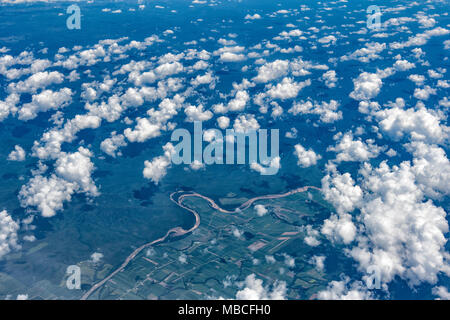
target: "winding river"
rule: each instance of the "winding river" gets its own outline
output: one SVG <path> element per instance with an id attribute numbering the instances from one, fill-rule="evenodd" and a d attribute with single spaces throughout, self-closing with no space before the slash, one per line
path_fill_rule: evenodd
<path id="1" fill-rule="evenodd" d="M 311 189 L 320 190 L 319 188 L 312 186 L 306 186 L 304 187 L 298 188 L 282 194 L 274 194 L 255 197 L 246 201 L 238 207 L 231 211 L 221 208 L 215 201 L 208 197 L 194 192 L 177 191 L 170 194 L 170 200 L 180 207 L 192 213 L 195 218 L 195 224 L 190 229 L 186 230 L 181 227 L 176 227 L 171 229 L 162 237 L 145 244 L 144 244 L 133 251 L 124 261 L 120 266 L 105 278 L 91 287 L 81 298 L 81 300 L 85 300 L 89 298 L 89 296 L 126 267 L 140 252 L 146 248 L 165 241 L 169 236 L 178 237 L 185 235 L 192 232 L 198 228 L 200 224 L 200 216 L 196 211 L 184 205 L 183 200 L 189 197 L 197 197 L 206 200 L 212 208 L 221 212 L 231 214 L 239 212 L 248 208 L 255 202 L 261 200 L 274 199 L 286 197 L 297 193 L 301 193 Z"/>

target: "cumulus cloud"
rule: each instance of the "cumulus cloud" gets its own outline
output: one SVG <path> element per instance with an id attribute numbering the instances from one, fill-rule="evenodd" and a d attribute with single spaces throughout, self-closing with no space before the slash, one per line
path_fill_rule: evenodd
<path id="1" fill-rule="evenodd" d="M 116 157 L 117 155 L 121 155 L 121 151 L 118 151 L 119 148 L 127 145 L 124 135 L 120 134 L 116 134 L 116 132 L 113 132 L 110 138 L 108 138 L 102 141 L 100 145 L 101 150 L 112 157 Z"/>
<path id="2" fill-rule="evenodd" d="M 104 255 L 102 253 L 98 252 L 94 252 L 91 256 L 91 261 L 94 263 L 98 263 L 103 259 Z"/>
<path id="3" fill-rule="evenodd" d="M 22 147 L 18 145 L 16 145 L 14 150 L 9 154 L 7 159 L 11 161 L 24 161 L 26 156 L 26 153 Z"/>
<path id="4" fill-rule="evenodd" d="M 406 109 L 395 107 L 378 111 L 373 114 L 378 121 L 381 131 L 394 140 L 400 140 L 406 136 L 414 140 L 424 141 L 428 143 L 440 143 L 447 139 L 448 128 L 440 124 L 440 117 L 429 110 L 422 106 L 417 106 L 419 107 Z"/>
<path id="5" fill-rule="evenodd" d="M 334 100 L 330 100 L 330 102 L 323 101 L 322 103 L 309 101 L 301 101 L 294 103 L 292 107 L 287 111 L 293 115 L 304 114 L 308 114 L 319 115 L 321 121 L 325 123 L 331 123 L 336 121 L 342 119 L 342 112 L 337 110 L 339 106 L 338 102 Z"/>
<path id="6" fill-rule="evenodd" d="M 286 283 L 282 281 L 277 281 L 273 284 L 271 288 L 268 286 L 264 286 L 262 280 L 256 278 L 255 274 L 251 274 L 246 277 L 244 284 L 244 288 L 240 290 L 236 293 L 236 299 L 239 300 L 284 300 L 286 295 L 287 288 L 286 287 Z"/>
<path id="7" fill-rule="evenodd" d="M 358 78 L 353 80 L 354 86 L 354 90 L 350 93 L 350 97 L 356 100 L 369 100 L 375 97 L 379 94 L 382 84 L 381 78 L 378 74 L 374 73 L 370 73 L 364 72 L 358 76 Z"/>
<path id="8" fill-rule="evenodd" d="M 296 156 L 298 160 L 297 164 L 302 167 L 305 168 L 315 165 L 316 165 L 318 160 L 321 159 L 321 156 L 315 153 L 312 149 L 306 150 L 302 145 L 298 144 L 296 146 L 295 144 L 295 149 L 294 153 Z"/>
<path id="9" fill-rule="evenodd" d="M 39 112 L 45 112 L 51 110 L 56 110 L 64 107 L 68 105 L 72 102 L 72 97 L 73 93 L 71 89 L 67 88 L 64 88 L 57 91 L 46 90 L 32 97 L 32 102 L 24 104 L 18 111 L 20 120 L 29 120 L 35 118 Z"/>
<path id="10" fill-rule="evenodd" d="M 55 173 L 47 177 L 39 174 L 30 179 L 28 183 L 22 187 L 19 193 L 19 199 L 22 207 L 36 207 L 44 217 L 50 217 L 55 215 L 57 211 L 62 210 L 64 201 L 70 201 L 72 196 L 76 192 L 84 193 L 89 196 L 98 196 L 99 192 L 91 176 L 94 169 L 94 166 L 90 159 L 93 155 L 87 148 L 80 147 L 77 152 L 71 153 L 61 153 L 55 164 Z"/>
<path id="11" fill-rule="evenodd" d="M 253 81 L 260 83 L 266 83 L 286 75 L 289 69 L 289 62 L 285 60 L 275 60 L 274 62 L 268 63 L 264 65 L 259 68 L 257 76 L 253 78 Z"/>
<path id="12" fill-rule="evenodd" d="M 213 116 L 212 112 L 208 110 L 203 110 L 203 105 L 198 105 L 197 107 L 192 105 L 185 107 L 186 120 L 187 122 L 202 121 L 206 121 L 210 120 Z"/>
<path id="13" fill-rule="evenodd" d="M 281 82 L 273 86 L 271 86 L 267 93 L 271 98 L 276 99 L 291 99 L 297 97 L 300 90 L 307 86 L 311 85 L 311 81 L 307 80 L 302 82 L 296 82 L 291 78 L 284 78 Z"/>
<path id="14" fill-rule="evenodd" d="M 252 15 L 248 14 L 246 15 L 244 19 L 249 20 L 254 20 L 261 19 L 261 16 L 258 14 L 256 13 Z"/>
<path id="15" fill-rule="evenodd" d="M 0 259 L 13 250 L 18 249 L 21 247 L 18 243 L 18 238 L 17 233 L 19 229 L 19 224 L 13 220 L 11 216 L 7 213 L 6 209 L 0 212 Z"/>
<path id="16" fill-rule="evenodd" d="M 254 130 L 258 130 L 260 127 L 260 125 L 252 114 L 244 114 L 246 115 L 241 115 L 236 118 L 233 127 L 236 132 L 243 133 L 248 132 Z"/>
<path id="17" fill-rule="evenodd" d="M 230 124 L 230 120 L 229 118 L 225 116 L 220 116 L 222 117 L 217 118 L 217 121 L 219 128 L 224 129 L 228 128 L 229 124 Z"/>
<path id="18" fill-rule="evenodd" d="M 320 291 L 317 295 L 318 299 L 323 300 L 370 300 L 374 298 L 373 295 L 367 288 L 364 284 L 358 281 L 351 283 L 350 278 L 345 276 L 344 279 L 340 281 L 332 281 L 325 290 Z"/>
<path id="19" fill-rule="evenodd" d="M 151 123 L 149 119 L 145 118 L 137 118 L 137 124 L 134 129 L 128 128 L 124 130 L 124 134 L 127 139 L 131 142 L 143 142 L 151 138 L 158 137 L 161 133 L 160 131 L 161 129 L 159 125 Z"/>
<path id="20" fill-rule="evenodd" d="M 268 211 L 265 206 L 264 206 L 260 204 L 256 205 L 255 204 L 254 208 L 256 212 L 257 215 L 260 216 L 260 217 L 266 215 Z"/>
<path id="21" fill-rule="evenodd" d="M 261 165 L 261 164 L 254 162 L 251 163 L 250 166 L 251 169 L 258 172 L 262 175 L 271 175 L 276 174 L 281 167 L 280 161 L 280 157 L 273 157 L 268 164 Z"/>
<path id="22" fill-rule="evenodd" d="M 376 158 L 379 154 L 382 148 L 374 144 L 374 141 L 370 139 L 364 142 L 360 139 L 354 140 L 353 134 L 350 132 L 344 134 L 340 133 L 335 136 L 334 138 L 339 141 L 336 146 L 332 146 L 328 147 L 327 151 L 332 151 L 337 153 L 336 160 L 337 162 L 350 161 L 366 161 L 372 158 Z"/>
<path id="23" fill-rule="evenodd" d="M 450 293 L 446 287 L 442 286 L 437 286 L 432 289 L 432 293 L 437 296 L 439 300 L 450 300 Z"/>
<path id="24" fill-rule="evenodd" d="M 36 177 L 31 178 L 29 182 L 21 188 L 19 195 L 19 199 L 22 207 L 34 206 L 40 211 L 42 216 L 47 217 L 51 217 L 55 215 L 57 211 L 63 209 L 63 201 L 70 201 L 72 196 L 75 191 L 76 187 L 73 183 L 68 182 L 63 179 L 53 175 L 47 178 L 41 175 L 34 176 Z"/>
<path id="25" fill-rule="evenodd" d="M 325 264 L 324 264 L 326 257 L 324 256 L 315 255 L 311 258 L 310 263 L 312 263 L 319 272 L 323 272 L 325 267 Z"/>
<path id="26" fill-rule="evenodd" d="M 329 70 L 322 75 L 321 80 L 324 81 L 325 85 L 329 88 L 333 88 L 335 87 L 338 80 L 336 76 L 336 72 L 333 70 Z"/>
<path id="27" fill-rule="evenodd" d="M 157 185 L 160 181 L 167 173 L 168 166 L 170 168 L 172 155 L 174 151 L 174 146 L 170 143 L 168 143 L 163 147 L 164 153 L 162 156 L 156 157 L 151 161 L 145 161 L 144 163 L 145 167 L 143 171 L 143 176 L 147 179 L 149 179 Z"/>

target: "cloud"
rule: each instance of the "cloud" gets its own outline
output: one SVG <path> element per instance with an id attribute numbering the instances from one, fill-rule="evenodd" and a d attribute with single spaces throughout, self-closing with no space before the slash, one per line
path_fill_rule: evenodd
<path id="1" fill-rule="evenodd" d="M 39 175 L 37 175 L 29 180 L 27 184 L 22 187 L 19 193 L 19 199 L 22 207 L 28 207 L 32 206 L 37 207 L 43 217 L 51 217 L 55 215 L 57 211 L 63 209 L 63 201 L 70 201 L 73 194 L 76 188 L 75 184 L 67 181 L 52 174 L 49 178 Z"/>
<path id="2" fill-rule="evenodd" d="M 14 150 L 9 154 L 7 160 L 12 161 L 24 161 L 26 156 L 26 153 L 22 147 L 18 145 L 16 145 Z"/>
<path id="3" fill-rule="evenodd" d="M 143 171 L 143 175 L 146 179 L 150 179 L 156 186 L 167 173 L 167 169 L 171 164 L 171 158 L 174 151 L 174 147 L 171 143 L 167 143 L 163 148 L 164 152 L 164 155 L 155 158 L 151 161 L 145 161 L 144 163 L 145 167 Z"/>
<path id="4" fill-rule="evenodd" d="M 124 135 L 120 134 L 117 135 L 116 132 L 113 132 L 110 138 L 108 138 L 102 141 L 100 145 L 101 150 L 112 157 L 116 157 L 117 155 L 121 156 L 121 152 L 116 152 L 119 148 L 128 145 L 126 144 Z"/>
<path id="5" fill-rule="evenodd" d="M 261 16 L 258 14 L 256 13 L 252 15 L 248 14 L 246 15 L 244 19 L 249 20 L 254 20 L 261 19 Z"/>
<path id="6" fill-rule="evenodd" d="M 428 41 L 431 37 L 440 36 L 446 35 L 450 33 L 450 31 L 447 29 L 441 27 L 437 27 L 437 28 L 431 30 L 427 30 L 423 33 L 418 34 L 409 38 L 407 41 L 403 42 L 394 42 L 390 44 L 390 48 L 393 49 L 402 49 L 406 47 L 417 46 L 421 46 L 427 43 Z"/>
<path id="7" fill-rule="evenodd" d="M 11 216 L 7 213 L 6 209 L 0 212 L 0 260 L 7 254 L 13 250 L 18 249 L 21 247 L 18 243 L 18 238 L 17 233 L 19 229 L 19 224 L 13 220 Z"/>
<path id="8" fill-rule="evenodd" d="M 379 94 L 382 84 L 381 78 L 378 74 L 372 73 L 362 72 L 358 77 L 358 78 L 353 80 L 354 86 L 354 90 L 350 93 L 350 97 L 356 100 L 369 100 L 375 97 Z"/>
<path id="9" fill-rule="evenodd" d="M 330 102 L 326 102 L 324 101 L 320 103 L 313 101 L 315 102 L 309 101 L 311 100 L 305 101 L 301 100 L 303 101 L 295 102 L 288 112 L 294 115 L 303 114 L 308 114 L 319 115 L 321 122 L 327 123 L 331 123 L 336 121 L 342 119 L 342 112 L 337 110 L 340 104 L 334 100 L 330 100 Z"/>
<path id="10" fill-rule="evenodd" d="M 373 114 L 378 121 L 378 123 L 381 131 L 392 139 L 397 141 L 400 140 L 406 136 L 413 140 L 424 141 L 428 143 L 441 143 L 448 138 L 447 137 L 448 128 L 446 126 L 440 125 L 440 118 L 435 114 L 424 107 L 419 105 L 418 107 L 406 109 L 395 107 L 378 111 Z"/>
<path id="11" fill-rule="evenodd" d="M 64 107 L 68 105 L 72 102 L 72 97 L 73 93 L 71 89 L 67 88 L 64 88 L 57 91 L 46 90 L 32 97 L 32 102 L 24 104 L 18 111 L 20 120 L 30 120 L 35 118 L 39 112 L 45 112 L 51 110 L 56 110 Z"/>
<path id="12" fill-rule="evenodd" d="M 222 117 L 217 118 L 217 121 L 219 128 L 224 129 L 228 128 L 230 123 L 230 119 L 229 118 L 225 116 L 220 116 Z"/>
<path id="13" fill-rule="evenodd" d="M 274 62 L 268 63 L 264 65 L 259 68 L 257 76 L 253 78 L 253 81 L 260 83 L 266 83 L 286 75 L 289 69 L 289 62 L 285 60 L 275 60 Z"/>
<path id="14" fill-rule="evenodd" d="M 203 105 L 199 105 L 196 107 L 192 105 L 185 107 L 186 120 L 187 122 L 202 121 L 206 121 L 210 120 L 213 116 L 212 112 L 208 110 L 203 110 Z"/>
<path id="15" fill-rule="evenodd" d="M 406 60 L 397 60 L 394 65 L 393 67 L 398 71 L 405 71 L 409 70 L 416 67 L 414 63 L 411 63 Z"/>
<path id="16" fill-rule="evenodd" d="M 251 274 L 246 277 L 244 283 L 244 288 L 240 290 L 236 293 L 236 299 L 239 300 L 284 300 L 286 295 L 286 283 L 282 281 L 275 281 L 271 288 L 267 286 L 263 286 L 263 281 L 256 278 L 255 274 Z"/>
<path id="17" fill-rule="evenodd" d="M 353 134 L 350 132 L 344 134 L 340 133 L 334 136 L 335 140 L 340 139 L 336 146 L 331 146 L 327 148 L 327 151 L 332 151 L 337 153 L 336 160 L 337 162 L 352 161 L 367 161 L 371 158 L 377 158 L 382 148 L 374 144 L 372 139 L 368 139 L 365 144 L 361 139 L 353 140 Z"/>
<path id="18" fill-rule="evenodd" d="M 323 272 L 325 267 L 324 263 L 326 258 L 325 256 L 320 256 L 316 255 L 311 258 L 310 263 L 312 263 L 319 272 Z"/>
<path id="19" fill-rule="evenodd" d="M 291 78 L 284 78 L 282 81 L 274 86 L 271 86 L 267 93 L 271 98 L 284 100 L 285 99 L 291 99 L 297 97 L 300 90 L 307 86 L 311 86 L 311 82 L 309 79 L 305 81 L 301 82 L 296 82 Z"/>
<path id="20" fill-rule="evenodd" d="M 88 196 L 98 196 L 99 194 L 97 187 L 91 177 L 94 167 L 90 159 L 93 155 L 87 148 L 79 147 L 78 151 L 73 153 L 61 153 L 55 164 L 55 173 L 48 177 L 38 174 L 29 180 L 27 184 L 22 187 L 19 193 L 19 199 L 22 207 L 36 207 L 44 217 L 51 217 L 55 215 L 57 211 L 63 209 L 63 201 L 70 201 L 73 194 L 77 192 L 84 193 Z"/>
<path id="21" fill-rule="evenodd" d="M 103 254 L 98 252 L 94 252 L 91 256 L 91 261 L 94 263 L 98 263 L 102 260 L 104 256 Z"/>
<path id="22" fill-rule="evenodd" d="M 450 300 L 450 294 L 447 288 L 443 286 L 437 286 L 432 289 L 432 293 L 437 296 L 439 300 Z"/>
<path id="23" fill-rule="evenodd" d="M 246 115 L 241 115 L 236 118 L 233 127 L 236 132 L 243 133 L 248 132 L 254 130 L 258 130 L 260 127 L 260 125 L 252 114 L 244 114 Z"/>
<path id="24" fill-rule="evenodd" d="M 429 86 L 425 86 L 424 88 L 416 88 L 414 92 L 414 97 L 417 99 L 424 100 L 428 100 L 430 96 L 431 95 L 435 95 L 436 93 L 436 89 L 434 89 Z"/>
<path id="25" fill-rule="evenodd" d="M 358 49 L 352 53 L 351 54 L 342 56 L 340 60 L 342 61 L 355 60 L 365 63 L 381 58 L 379 54 L 380 53 L 386 49 L 386 44 L 384 43 L 372 42 L 374 43 L 366 43 L 364 48 Z"/>
<path id="26" fill-rule="evenodd" d="M 254 208 L 256 212 L 257 215 L 260 216 L 260 217 L 265 215 L 268 211 L 265 207 L 265 206 L 258 204 L 259 205 L 255 205 Z"/>
<path id="27" fill-rule="evenodd" d="M 335 87 L 338 80 L 336 76 L 336 72 L 333 70 L 329 70 L 322 75 L 321 80 L 325 82 L 325 85 L 329 88 L 333 88 Z"/>
<path id="28" fill-rule="evenodd" d="M 373 299 L 373 295 L 360 281 L 350 283 L 350 278 L 344 276 L 344 279 L 340 281 L 332 281 L 325 290 L 319 291 L 316 297 L 321 300 L 369 300 Z"/>
<path id="29" fill-rule="evenodd" d="M 231 52 L 223 52 L 220 56 L 220 61 L 225 62 L 238 62 L 242 61 L 246 59 L 246 57 L 244 54 Z"/>
<path id="30" fill-rule="evenodd" d="M 41 89 L 53 84 L 58 84 L 62 83 L 64 79 L 64 75 L 62 73 L 55 71 L 50 72 L 38 72 L 32 75 L 25 80 L 17 83 L 10 83 L 8 86 L 8 91 L 12 93 L 14 92 L 19 93 L 35 93 L 39 89 Z"/>
<path id="31" fill-rule="evenodd" d="M 280 161 L 280 157 L 275 157 L 271 159 L 269 164 L 265 164 L 264 166 L 258 163 L 254 162 L 250 164 L 250 168 L 258 172 L 262 175 L 273 175 L 277 173 L 281 167 Z"/>
<path id="32" fill-rule="evenodd" d="M 151 123 L 148 118 L 137 118 L 137 124 L 133 130 L 129 128 L 125 129 L 124 132 L 125 137 L 131 142 L 144 142 L 149 139 L 160 136 L 161 132 L 160 131 L 161 129 L 159 125 Z"/>
<path id="33" fill-rule="evenodd" d="M 295 149 L 294 153 L 296 156 L 298 160 L 297 164 L 302 167 L 305 168 L 315 165 L 316 165 L 318 160 L 321 159 L 321 156 L 315 153 L 312 149 L 306 150 L 302 145 L 298 144 L 296 146 L 295 144 Z"/>

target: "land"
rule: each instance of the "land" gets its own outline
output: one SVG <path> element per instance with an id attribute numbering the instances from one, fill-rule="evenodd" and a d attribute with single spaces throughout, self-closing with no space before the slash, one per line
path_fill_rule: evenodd
<path id="1" fill-rule="evenodd" d="M 314 187 L 303 187 L 281 194 L 259 196 L 248 200 L 232 210 L 221 208 L 212 198 L 193 192 L 178 191 L 171 194 L 169 198 L 182 209 L 195 216 L 194 225 L 188 229 L 178 227 L 170 229 L 164 236 L 151 242 L 141 245 L 130 254 L 121 265 L 107 276 L 93 285 L 83 294 L 82 299 L 180 299 L 233 298 L 237 290 L 236 284 L 252 273 L 269 285 L 278 280 L 285 281 L 288 285 L 288 297 L 295 299 L 310 297 L 327 283 L 324 273 L 317 271 L 309 261 L 313 250 L 304 243 L 304 226 L 317 219 L 317 215 L 329 215 L 329 206 L 321 197 L 319 189 Z M 262 217 L 256 216 L 253 204 L 262 204 L 270 211 Z M 295 257 L 295 266 L 287 266 L 285 260 L 286 254 Z"/>

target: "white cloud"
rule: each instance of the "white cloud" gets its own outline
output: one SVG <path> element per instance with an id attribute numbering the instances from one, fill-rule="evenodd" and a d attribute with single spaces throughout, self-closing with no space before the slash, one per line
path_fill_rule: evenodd
<path id="1" fill-rule="evenodd" d="M 312 263 L 319 272 L 323 272 L 325 267 L 325 264 L 324 264 L 326 257 L 324 256 L 315 255 L 311 258 L 310 263 Z"/>
<path id="2" fill-rule="evenodd" d="M 152 124 L 147 118 L 137 118 L 137 124 L 133 130 L 129 128 L 124 130 L 124 134 L 130 142 L 144 142 L 149 139 L 160 136 L 161 132 L 159 131 L 161 130 L 160 126 L 156 124 Z"/>
<path id="3" fill-rule="evenodd" d="M 239 300 L 284 300 L 286 295 L 286 283 L 282 281 L 280 282 L 276 281 L 272 286 L 272 288 L 263 286 L 263 281 L 256 278 L 255 274 L 251 274 L 246 277 L 244 283 L 245 287 L 236 293 L 236 299 Z"/>
<path id="4" fill-rule="evenodd" d="M 443 286 L 437 286 L 432 289 L 432 293 L 437 296 L 438 296 L 438 299 L 443 300 L 450 300 L 450 294 L 447 288 Z"/>
<path id="5" fill-rule="evenodd" d="M 116 132 L 113 132 L 110 138 L 108 138 L 103 141 L 102 141 L 100 146 L 101 150 L 112 157 L 116 157 L 116 155 L 121 155 L 121 151 L 117 152 L 119 148 L 128 145 L 126 144 L 124 135 L 120 134 L 117 135 Z"/>
<path id="6" fill-rule="evenodd" d="M 71 89 L 67 88 L 63 88 L 58 91 L 45 90 L 38 94 L 32 96 L 32 102 L 24 104 L 18 111 L 20 120 L 30 120 L 35 118 L 39 112 L 45 112 L 51 110 L 56 110 L 64 107 L 68 105 L 72 102 L 72 97 L 73 93 Z"/>
<path id="7" fill-rule="evenodd" d="M 374 113 L 376 119 L 378 120 L 381 131 L 393 139 L 398 141 L 407 135 L 410 139 L 424 141 L 430 143 L 440 143 L 447 138 L 448 127 L 440 125 L 440 118 L 424 107 L 419 106 L 418 108 L 413 108 L 405 109 L 397 107 L 381 110 Z"/>
<path id="8" fill-rule="evenodd" d="M 202 121 L 206 121 L 210 120 L 213 116 L 212 112 L 208 110 L 203 110 L 203 105 L 199 105 L 196 107 L 192 105 L 185 107 L 186 120 L 187 122 Z"/>
<path id="9" fill-rule="evenodd" d="M 431 95 L 435 95 L 436 93 L 436 89 L 434 89 L 429 86 L 425 86 L 424 88 L 416 88 L 414 92 L 414 97 L 421 100 L 428 100 L 430 96 Z"/>
<path id="10" fill-rule="evenodd" d="M 80 147 L 77 152 L 71 153 L 62 152 L 56 161 L 55 168 L 55 173 L 49 177 L 45 177 L 39 174 L 30 179 L 28 183 L 22 187 L 19 193 L 19 199 L 22 207 L 36 207 L 44 217 L 50 217 L 55 215 L 57 211 L 63 209 L 63 201 L 70 201 L 72 196 L 76 192 L 82 192 L 89 196 L 98 196 L 99 193 L 95 184 L 91 177 L 94 167 L 91 161 L 92 153 L 86 148 Z"/>
<path id="11" fill-rule="evenodd" d="M 289 62 L 285 60 L 275 60 L 274 62 L 268 63 L 262 66 L 258 69 L 258 73 L 256 77 L 252 79 L 256 82 L 261 83 L 266 83 L 286 75 L 288 73 L 289 67 Z"/>
<path id="12" fill-rule="evenodd" d="M 151 161 L 144 161 L 145 167 L 143 171 L 143 176 L 148 179 L 152 181 L 157 185 L 162 178 L 167 174 L 167 170 L 171 163 L 171 159 L 174 149 L 173 145 L 171 143 L 167 143 L 163 148 L 164 152 L 164 155 L 155 158 Z"/>
<path id="13" fill-rule="evenodd" d="M 230 119 L 229 118 L 225 116 L 222 116 L 218 118 L 217 119 L 218 126 L 222 129 L 225 129 L 229 127 L 230 121 Z"/>
<path id="14" fill-rule="evenodd" d="M 285 78 L 280 82 L 275 85 L 276 86 L 271 86 L 267 93 L 271 98 L 276 99 L 291 99 L 297 97 L 300 90 L 307 86 L 311 85 L 311 81 L 309 79 L 305 81 L 301 82 L 296 82 L 291 78 Z"/>
<path id="15" fill-rule="evenodd" d="M 321 159 L 321 156 L 315 153 L 312 149 L 306 150 L 302 145 L 298 144 L 296 146 L 295 144 L 295 149 L 294 153 L 296 156 L 298 160 L 297 164 L 302 167 L 305 168 L 315 165 L 316 165 L 318 160 Z"/>
<path id="16" fill-rule="evenodd" d="M 229 52 L 223 52 L 220 56 L 220 61 L 225 62 L 237 62 L 242 61 L 246 59 L 246 57 L 244 54 Z"/>
<path id="17" fill-rule="evenodd" d="M 94 252 L 91 256 L 91 261 L 94 263 L 98 263 L 102 260 L 104 256 L 103 254 L 98 252 Z"/>
<path id="18" fill-rule="evenodd" d="M 254 208 L 256 212 L 257 215 L 260 216 L 260 217 L 266 215 L 268 211 L 264 205 L 257 204 L 259 205 L 255 205 Z"/>
<path id="19" fill-rule="evenodd" d="M 328 285 L 327 289 L 320 291 L 317 295 L 318 299 L 323 300 L 368 300 L 373 299 L 373 294 L 369 291 L 365 285 L 360 282 L 356 282 L 350 283 L 350 279 L 346 276 L 343 280 L 339 281 L 333 281 Z"/>
<path id="20" fill-rule="evenodd" d="M 329 70 L 322 75 L 321 80 L 325 82 L 325 85 L 329 88 L 333 88 L 335 87 L 338 80 L 336 76 L 336 72 L 333 70 Z"/>
<path id="21" fill-rule="evenodd" d="M 327 123 L 331 123 L 336 121 L 342 119 L 342 112 L 337 110 L 339 106 L 338 102 L 334 100 L 330 100 L 330 102 L 326 102 L 324 101 L 320 103 L 313 101 L 315 102 L 309 101 L 301 101 L 294 103 L 292 107 L 287 111 L 293 115 L 302 114 L 312 114 L 319 115 L 322 122 Z"/>
<path id="22" fill-rule="evenodd" d="M 249 20 L 254 20 L 261 19 L 261 16 L 258 14 L 256 13 L 252 15 L 248 14 L 246 15 L 244 19 Z"/>
<path id="23" fill-rule="evenodd" d="M 8 89 L 10 92 L 25 93 L 35 93 L 38 89 L 47 87 L 52 84 L 58 84 L 62 83 L 64 79 L 64 75 L 62 73 L 55 71 L 50 72 L 38 72 L 32 75 L 25 80 L 17 83 L 11 83 L 8 85 Z"/>
<path id="24" fill-rule="evenodd" d="M 14 150 L 9 154 L 7 159 L 11 161 L 24 161 L 26 156 L 26 153 L 22 147 L 18 145 L 16 145 Z"/>
<path id="25" fill-rule="evenodd" d="M 7 213 L 6 209 L 0 212 L 0 259 L 10 252 L 15 249 L 20 249 L 21 246 L 18 243 L 18 239 L 17 232 L 19 229 L 19 224 L 13 220 L 11 216 Z"/>
<path id="26" fill-rule="evenodd" d="M 319 39 L 318 42 L 322 44 L 335 44 L 337 40 L 335 36 L 331 35 L 327 36 L 325 36 Z"/>
<path id="27" fill-rule="evenodd" d="M 356 100 L 369 100 L 375 97 L 379 94 L 382 84 L 381 78 L 377 73 L 372 73 L 362 72 L 358 77 L 358 78 L 353 80 L 354 86 L 354 90 L 350 93 L 350 97 Z"/>
<path id="28" fill-rule="evenodd" d="M 450 33 L 450 31 L 446 29 L 441 27 L 437 27 L 437 28 L 431 30 L 427 30 L 423 33 L 417 34 L 414 36 L 410 37 L 407 41 L 403 42 L 394 42 L 390 44 L 390 48 L 393 49 L 401 49 L 406 47 L 417 46 L 421 46 L 427 43 L 430 38 L 435 36 L 439 36 L 446 35 Z"/>
<path id="29" fill-rule="evenodd" d="M 336 146 L 332 146 L 328 147 L 327 151 L 332 151 L 337 153 L 336 160 L 337 162 L 350 161 L 366 161 L 372 158 L 376 158 L 379 154 L 382 148 L 374 144 L 372 140 L 368 140 L 364 142 L 359 138 L 356 140 L 353 139 L 353 134 L 350 132 L 344 134 L 340 133 L 335 136 L 335 139 L 340 139 Z"/>
<path id="30" fill-rule="evenodd" d="M 252 114 L 244 114 L 246 115 L 241 115 L 236 118 L 233 127 L 236 132 L 244 133 L 250 131 L 254 130 L 258 130 L 260 127 L 260 125 Z"/>
<path id="31" fill-rule="evenodd" d="M 31 178 L 27 184 L 22 187 L 19 193 L 19 199 L 22 207 L 36 206 L 44 217 L 51 217 L 55 215 L 57 211 L 63 209 L 63 201 L 70 201 L 72 195 L 75 191 L 76 185 L 54 175 L 53 175 L 48 178 L 40 175 Z"/>
<path id="32" fill-rule="evenodd" d="M 405 71 L 409 70 L 416 67 L 414 63 L 411 63 L 406 60 L 397 60 L 394 65 L 393 67 L 398 71 Z"/>

